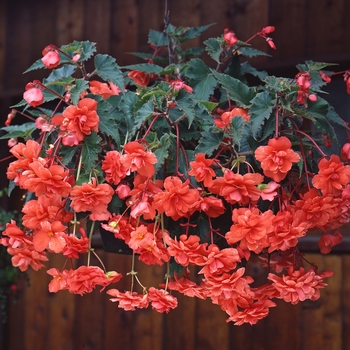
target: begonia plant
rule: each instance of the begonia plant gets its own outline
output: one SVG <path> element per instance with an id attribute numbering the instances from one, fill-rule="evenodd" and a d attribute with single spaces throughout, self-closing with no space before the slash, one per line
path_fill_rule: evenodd
<path id="1" fill-rule="evenodd" d="M 12 256 L 12 264 L 24 272 L 29 266 L 35 270 L 43 268 L 48 258 L 47 252 L 61 254 L 67 259 L 67 264 L 47 270 L 52 277 L 49 287 L 50 293 L 63 290 L 82 295 L 100 286 L 124 310 L 152 307 L 159 312 L 168 312 L 177 306 L 176 292 L 211 301 L 220 306 L 234 324 L 254 323 L 265 317 L 278 298 L 294 304 L 307 299 L 316 300 L 325 286 L 324 279 L 332 275 L 332 271 L 319 271 L 316 265 L 306 260 L 298 247 L 299 240 L 310 233 L 319 235 L 320 253 L 327 253 L 343 239 L 337 229 L 349 222 L 350 190 L 350 150 L 348 140 L 338 141 L 334 125 L 341 126 L 348 134 L 349 126 L 328 103 L 322 90 L 335 74 L 343 74 L 349 92 L 350 72 L 332 72 L 332 64 L 309 61 L 297 66 L 298 72 L 294 78 L 277 77 L 256 69 L 248 62 L 254 57 L 267 54 L 251 47 L 252 40 L 266 40 L 267 50 L 276 49 L 272 37 L 274 26 L 264 27 L 249 39 L 238 38 L 230 29 L 223 30 L 222 36 L 205 40 L 202 48 L 181 45 L 205 31 L 209 26 L 191 28 L 167 25 L 163 32 L 151 30 L 148 39 L 152 53 L 134 53 L 142 63 L 121 67 L 109 54 L 96 54 L 96 44 L 85 40 L 58 47 L 52 44 L 43 49 L 42 56 L 27 70 L 48 69 L 47 79 L 28 82 L 21 102 L 13 106 L 1 139 L 8 139 L 13 158 L 7 169 L 10 188 L 18 187 L 26 193 L 21 222 L 12 221 L 7 224 L 1 242 Z M 92 265 L 90 257 L 97 254 L 91 238 L 100 234 L 106 250 L 131 254 L 131 271 L 124 277 L 117 271 L 107 271 L 101 259 L 98 266 Z M 145 286 L 133 265 L 136 258 L 148 265 L 164 265 L 165 277 L 157 286 Z M 265 283 L 258 286 L 248 272 L 252 257 L 257 258 L 266 273 Z M 27 117 L 29 122 L 19 125 L 10 125 L 16 113 Z M 130 280 L 130 290 L 120 290 L 116 283 L 122 278 Z M 326 152 L 330 142 L 340 151 Z M 81 265 L 71 263 L 78 258 Z"/>

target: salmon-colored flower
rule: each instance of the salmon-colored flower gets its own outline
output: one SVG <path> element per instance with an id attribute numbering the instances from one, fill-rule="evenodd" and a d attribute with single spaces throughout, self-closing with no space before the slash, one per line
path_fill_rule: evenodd
<path id="1" fill-rule="evenodd" d="M 167 313 L 172 309 L 176 308 L 178 304 L 177 298 L 173 296 L 163 289 L 157 289 L 153 287 L 150 287 L 148 293 L 148 297 L 151 302 L 151 304 L 152 308 L 158 312 L 162 313 L 165 312 Z"/>
<path id="2" fill-rule="evenodd" d="M 208 217 L 214 218 L 218 217 L 224 213 L 225 211 L 225 207 L 221 199 L 213 196 L 207 196 L 202 198 L 202 200 L 200 204 L 200 210 L 204 212 Z"/>
<path id="3" fill-rule="evenodd" d="M 196 235 L 192 235 L 188 236 L 184 235 L 179 236 L 179 240 L 173 239 L 169 236 L 165 236 L 165 241 L 168 247 L 167 247 L 169 255 L 174 257 L 175 261 L 182 266 L 186 266 L 190 263 L 194 263 L 199 259 L 203 262 L 203 257 L 206 253 L 206 249 L 207 243 L 200 244 L 200 237 Z"/>
<path id="4" fill-rule="evenodd" d="M 40 226 L 42 227 L 35 232 L 33 239 L 33 243 L 35 250 L 41 252 L 48 248 L 50 250 L 56 253 L 60 253 L 66 245 L 65 237 L 64 239 L 66 227 L 60 221 L 55 221 L 51 223 L 47 221 L 43 221 Z"/>
<path id="5" fill-rule="evenodd" d="M 33 83 L 28 83 L 25 88 L 26 91 L 23 94 L 23 99 L 32 107 L 36 107 L 40 105 L 44 102 L 44 96 L 40 85 L 35 81 L 31 82 Z"/>
<path id="6" fill-rule="evenodd" d="M 148 177 L 152 177 L 155 172 L 155 166 L 153 165 L 157 163 L 157 159 L 154 153 L 145 150 L 144 146 L 135 141 L 127 143 L 124 147 L 125 153 L 121 158 L 120 161 L 123 166 L 130 171 L 137 171 L 140 175 Z"/>
<path id="7" fill-rule="evenodd" d="M 206 297 L 206 291 L 203 287 L 198 285 L 194 282 L 190 280 L 187 278 L 183 277 L 179 279 L 177 277 L 175 273 L 174 278 L 174 280 L 169 282 L 167 287 L 171 290 L 175 290 L 189 297 L 196 297 L 200 299 L 205 299 Z"/>
<path id="8" fill-rule="evenodd" d="M 229 30 L 227 27 L 224 31 L 224 40 L 226 44 L 227 49 L 229 49 L 237 43 L 238 41 L 237 37 L 236 37 L 234 32 Z"/>
<path id="9" fill-rule="evenodd" d="M 66 181 L 69 175 L 69 171 L 64 169 L 61 165 L 55 165 L 47 166 L 41 161 L 33 161 L 29 166 L 30 170 L 23 171 L 23 175 L 27 177 L 23 184 L 23 188 L 24 188 L 31 192 L 34 192 L 37 197 L 44 195 L 48 197 L 55 195 L 59 195 L 63 197 L 67 197 L 71 189 L 71 185 Z"/>
<path id="10" fill-rule="evenodd" d="M 173 176 L 167 177 L 164 181 L 164 192 L 161 192 L 154 195 L 153 202 L 152 206 L 160 213 L 164 213 L 171 218 L 176 221 L 183 217 L 188 217 L 194 213 L 195 211 L 199 209 L 200 201 L 200 197 L 198 191 L 195 189 L 189 189 L 189 180 L 187 180 L 183 183 L 180 178 Z"/>
<path id="11" fill-rule="evenodd" d="M 210 167 L 214 162 L 214 160 L 205 158 L 205 154 L 201 153 L 197 153 L 196 156 L 195 161 L 189 163 L 192 169 L 188 172 L 189 175 L 194 176 L 195 176 L 196 181 L 201 182 L 203 182 L 204 186 L 208 187 L 212 185 L 213 181 L 212 178 L 216 176 L 215 171 L 211 168 Z"/>
<path id="12" fill-rule="evenodd" d="M 350 160 L 350 143 L 345 143 L 342 148 L 341 151 L 341 155 L 342 159 L 349 162 Z"/>
<path id="13" fill-rule="evenodd" d="M 10 163 L 7 170 L 7 179 L 13 179 L 14 183 L 22 188 L 27 176 L 23 176 L 23 172 L 30 169 L 29 164 L 38 158 L 41 150 L 41 146 L 37 142 L 32 140 L 27 140 L 26 144 L 20 143 L 17 144 L 10 149 L 10 153 L 18 159 Z"/>
<path id="14" fill-rule="evenodd" d="M 122 278 L 121 274 L 114 272 L 109 272 L 105 273 L 102 269 L 96 266 L 81 266 L 72 272 L 67 279 L 68 289 L 70 293 L 83 295 L 83 294 L 92 292 L 98 285 L 103 287 L 101 291 L 109 285 L 109 284 L 117 282 Z"/>
<path id="15" fill-rule="evenodd" d="M 116 238 L 122 239 L 128 244 L 130 240 L 130 235 L 132 231 L 134 231 L 136 223 L 132 218 L 125 216 L 113 214 L 111 218 L 109 220 L 107 224 L 101 224 L 102 228 L 103 228 L 107 231 L 112 232 Z"/>
<path id="16" fill-rule="evenodd" d="M 321 159 L 318 165 L 319 170 L 318 174 L 313 177 L 312 182 L 315 187 L 321 190 L 323 195 L 330 194 L 334 196 L 340 196 L 343 190 L 350 182 L 350 165 L 346 165 L 342 162 L 340 160 L 339 156 L 333 154 L 328 161 L 326 158 Z"/>
<path id="17" fill-rule="evenodd" d="M 60 195 L 52 195 L 51 197 L 41 196 L 36 200 L 31 200 L 25 203 L 22 209 L 22 213 L 24 213 L 22 218 L 22 222 L 24 226 L 30 229 L 40 229 L 41 222 L 46 220 L 51 222 L 54 221 L 69 222 L 73 219 L 73 214 L 64 209 L 65 202 Z"/>
<path id="18" fill-rule="evenodd" d="M 272 224 L 274 228 L 272 232 L 268 234 L 268 238 L 270 245 L 268 251 L 270 253 L 277 249 L 284 251 L 296 246 L 298 242 L 298 238 L 305 236 L 308 228 L 308 223 L 302 221 L 297 217 L 296 217 L 289 211 L 279 211 L 272 220 Z"/>
<path id="19" fill-rule="evenodd" d="M 170 85 L 176 90 L 184 89 L 186 91 L 190 93 L 194 92 L 193 91 L 193 89 L 189 86 L 184 83 L 181 79 L 175 79 L 177 80 L 170 81 Z"/>
<path id="20" fill-rule="evenodd" d="M 105 99 L 106 99 L 113 95 L 118 95 L 121 91 L 115 84 L 111 83 L 107 84 L 108 83 L 104 83 L 94 80 L 89 82 L 89 88 L 92 94 L 100 95 L 101 96 Z"/>
<path id="21" fill-rule="evenodd" d="M 144 72 L 133 70 L 128 73 L 128 77 L 130 77 L 135 83 L 136 84 L 140 86 L 145 87 L 149 84 L 150 80 L 150 75 L 149 75 Z"/>
<path id="22" fill-rule="evenodd" d="M 338 208 L 340 204 L 340 198 L 336 198 L 332 195 L 320 195 L 318 189 L 312 188 L 302 196 L 301 194 L 301 199 L 295 202 L 296 209 L 296 214 L 302 221 L 307 222 L 310 228 L 314 228 L 316 227 L 321 228 L 328 224 L 338 213 Z"/>
<path id="23" fill-rule="evenodd" d="M 47 45 L 42 52 L 43 57 L 42 58 L 41 60 L 42 62 L 46 67 L 47 68 L 51 69 L 56 67 L 59 65 L 60 61 L 60 57 L 58 52 L 55 46 L 53 45 Z"/>
<path id="24" fill-rule="evenodd" d="M 86 235 L 85 231 L 82 227 L 80 230 L 81 234 L 81 238 L 73 235 L 64 235 L 65 242 L 65 246 L 62 251 L 63 255 L 67 257 L 68 258 L 74 258 L 78 259 L 79 258 L 79 254 L 88 252 L 90 241 L 88 237 Z"/>
<path id="25" fill-rule="evenodd" d="M 319 289 L 323 288 L 327 286 L 323 281 L 324 278 L 332 276 L 334 272 L 326 271 L 320 274 L 319 274 L 313 269 L 306 271 L 302 266 L 296 271 L 294 267 L 290 267 L 288 271 L 288 275 L 284 275 L 280 277 L 269 272 L 268 279 L 271 280 L 275 289 L 280 292 L 280 298 L 284 300 L 293 304 L 297 304 L 299 301 L 303 301 L 307 299 L 315 300 L 319 299 L 320 295 Z"/>
<path id="26" fill-rule="evenodd" d="M 342 241 L 342 234 L 338 231 L 333 234 L 329 234 L 329 233 L 322 234 L 321 238 L 319 240 L 318 245 L 322 254 L 327 254 L 331 252 L 333 246 L 334 246 L 341 243 Z"/>
<path id="27" fill-rule="evenodd" d="M 50 282 L 48 286 L 49 292 L 54 293 L 58 292 L 60 290 L 67 290 L 69 287 L 67 283 L 67 279 L 69 278 L 73 271 L 74 270 L 67 270 L 59 271 L 59 270 L 55 268 L 50 268 L 52 269 L 47 270 L 47 274 L 48 274 L 54 277 L 53 278 Z"/>
<path id="28" fill-rule="evenodd" d="M 255 154 L 256 159 L 261 162 L 261 166 L 263 170 L 265 175 L 271 178 L 276 182 L 280 182 L 285 178 L 292 167 L 292 165 L 300 160 L 300 156 L 295 152 L 291 148 L 292 145 L 288 138 L 284 136 L 281 137 L 270 139 L 267 146 L 261 146 L 256 149 Z"/>
<path id="29" fill-rule="evenodd" d="M 91 220 L 106 220 L 110 217 L 110 213 L 107 209 L 109 203 L 112 199 L 114 192 L 113 188 L 107 184 L 97 184 L 97 180 L 94 178 L 92 178 L 90 183 L 84 183 L 80 186 L 74 186 L 70 193 L 70 198 L 72 201 L 70 205 L 76 212 L 91 212 L 90 216 Z"/>
<path id="30" fill-rule="evenodd" d="M 233 248 L 229 248 L 221 249 L 214 244 L 208 245 L 207 255 L 203 257 L 203 263 L 197 261 L 197 265 L 204 267 L 197 273 L 206 275 L 204 276 L 221 274 L 233 270 L 236 266 L 237 262 L 241 261 L 237 249 Z"/>
<path id="31" fill-rule="evenodd" d="M 10 255 L 12 255 L 11 261 L 13 266 L 17 267 L 23 272 L 27 270 L 29 266 L 34 270 L 37 271 L 44 266 L 41 261 L 48 261 L 47 255 L 43 252 L 39 252 L 34 249 L 32 245 L 28 245 L 27 247 L 19 248 L 13 248 L 9 247 L 7 250 Z"/>
<path id="32" fill-rule="evenodd" d="M 101 168 L 105 173 L 105 178 L 108 183 L 116 185 L 124 178 L 125 178 L 127 174 L 127 170 L 121 162 L 121 159 L 122 155 L 120 152 L 116 151 L 111 151 L 107 152 L 102 162 L 102 164 Z"/>
<path id="33" fill-rule="evenodd" d="M 232 213 L 232 220 L 234 224 L 231 227 L 229 232 L 225 236 L 227 242 L 231 245 L 239 241 L 240 241 L 240 246 L 243 250 L 248 249 L 258 254 L 265 248 L 269 246 L 268 238 L 268 234 L 273 231 L 272 219 L 274 215 L 271 210 L 261 213 L 258 208 L 241 208 L 237 209 L 234 209 Z"/>
<path id="34" fill-rule="evenodd" d="M 246 109 L 236 107 L 228 111 L 224 112 L 214 119 L 214 123 L 215 123 L 217 127 L 222 128 L 229 127 L 232 119 L 235 117 L 241 117 L 246 121 L 248 122 L 250 120 L 250 116 L 247 111 Z"/>
<path id="35" fill-rule="evenodd" d="M 259 188 L 256 186 L 263 182 L 263 176 L 258 173 L 247 173 L 243 175 L 234 173 L 232 170 L 226 169 L 223 177 L 218 177 L 213 181 L 213 185 L 208 188 L 214 194 L 218 194 L 223 197 L 228 203 L 233 204 L 240 203 L 238 204 L 247 205 L 250 201 L 257 202 L 259 199 L 261 194 Z"/>
<path id="36" fill-rule="evenodd" d="M 99 116 L 97 114 L 97 101 L 93 99 L 89 98 L 84 98 L 78 102 L 78 106 L 71 105 L 66 108 L 63 112 L 63 118 L 59 119 L 57 118 L 52 120 L 52 122 L 59 123 L 61 130 L 68 130 L 74 132 L 78 140 L 81 141 L 84 139 L 85 135 L 90 135 L 92 131 L 98 131 Z"/>
<path id="37" fill-rule="evenodd" d="M 149 304 L 148 294 L 138 294 L 137 292 L 133 292 L 127 291 L 123 293 L 116 289 L 109 289 L 106 293 L 111 296 L 110 301 L 115 302 L 119 302 L 118 307 L 123 309 L 126 311 L 133 311 L 137 308 L 138 309 L 147 308 Z"/>
<path id="38" fill-rule="evenodd" d="M 257 301 L 253 303 L 242 311 L 238 311 L 238 312 L 230 316 L 226 322 L 233 321 L 235 325 L 241 325 L 244 323 L 249 323 L 252 325 L 256 324 L 259 320 L 264 318 L 268 315 L 270 307 L 274 307 L 277 305 L 269 299 L 263 299 Z"/>

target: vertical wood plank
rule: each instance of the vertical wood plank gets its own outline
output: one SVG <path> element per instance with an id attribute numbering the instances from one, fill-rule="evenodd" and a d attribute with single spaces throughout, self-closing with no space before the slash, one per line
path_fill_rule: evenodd
<path id="1" fill-rule="evenodd" d="M 304 0 L 286 1 L 281 1 L 271 0 L 270 4 L 269 25 L 273 25 L 276 29 L 271 35 L 277 48 L 277 50 L 271 53 L 275 62 L 280 59 L 286 59 L 292 65 L 299 63 L 305 53 L 307 37 L 305 27 L 306 23 L 309 19 L 306 13 L 306 3 Z M 288 33 L 294 33 L 291 35 Z"/>
<path id="2" fill-rule="evenodd" d="M 321 55 L 340 53 L 344 43 L 343 34 L 343 27 L 339 23 L 343 22 L 344 17 L 347 22 L 350 14 L 345 12 L 345 4 L 349 1 L 343 0 L 328 0 L 330 1 L 317 2 L 311 1 L 307 2 L 307 10 L 305 23 L 307 35 L 305 35 L 306 47 L 305 53 L 307 56 L 312 55 Z"/>
<path id="3" fill-rule="evenodd" d="M 5 87 L 4 82 L 5 57 L 6 53 L 6 30 L 7 18 L 6 13 L 7 5 L 5 1 L 0 2 L 0 90 L 1 90 Z"/>
<path id="4" fill-rule="evenodd" d="M 67 350 L 75 350 L 73 341 L 75 325 L 74 323 L 75 301 L 77 297 L 71 294 L 67 291 L 60 291 L 56 293 L 49 293 L 47 309 L 46 313 L 48 314 L 49 320 L 49 324 L 46 331 L 48 334 L 46 348 L 52 350 L 58 350 L 62 349 Z M 50 267 L 54 267 L 60 269 L 63 267 L 66 260 L 62 255 L 52 254 L 49 256 L 50 262 Z M 43 283 L 41 287 L 47 289 L 47 287 Z"/>
<path id="5" fill-rule="evenodd" d="M 36 272 L 32 270 L 28 272 L 30 284 L 26 291 L 24 299 L 25 305 L 27 305 L 24 320 L 25 328 L 24 330 L 25 346 L 23 350 L 43 350 L 46 348 L 48 333 L 48 329 L 50 326 L 50 319 L 48 313 L 48 291 L 47 286 L 50 279 L 44 268 Z"/>
<path id="6" fill-rule="evenodd" d="M 67 44 L 75 40 L 83 40 L 84 20 L 84 16 L 85 6 L 83 0 L 61 0 L 57 10 L 56 21 L 56 40 L 57 46 Z"/>
<path id="7" fill-rule="evenodd" d="M 133 322 L 134 312 L 130 311 L 125 311 L 122 309 L 118 308 L 117 303 L 113 303 L 109 300 L 110 296 L 106 295 L 104 299 L 105 307 L 104 336 L 104 348 L 106 349 L 110 348 L 112 344 L 117 349 L 132 349 L 132 341 L 131 336 L 134 325 Z M 126 275 L 131 269 L 131 256 L 127 255 L 119 255 L 110 253 L 106 255 L 106 261 L 105 261 L 107 270 L 112 270 L 123 274 L 122 279 L 117 283 L 110 286 L 107 290 L 110 289 L 115 288 L 122 292 L 130 289 L 130 276 Z"/>
<path id="8" fill-rule="evenodd" d="M 117 59 L 117 62 L 120 66 L 137 63 L 137 58 L 126 53 L 130 52 L 138 51 L 138 39 L 136 34 L 138 31 L 138 25 L 139 25 L 137 1 L 133 0 L 126 1 L 122 0 L 113 0 L 111 7 L 111 11 L 112 15 L 111 19 L 112 23 L 111 48 L 111 55 Z"/>
<path id="9" fill-rule="evenodd" d="M 233 29 L 239 39 L 245 41 L 264 27 L 269 24 L 269 0 L 255 0 L 247 1 L 237 0 L 234 2 L 233 19 L 232 21 L 233 25 Z M 255 38 L 251 43 L 253 47 L 265 52 L 271 53 L 271 50 L 263 38 Z M 260 57 L 251 59 L 251 63 L 259 62 L 263 62 L 267 61 L 268 57 Z"/>
<path id="10" fill-rule="evenodd" d="M 109 54 L 110 48 L 111 22 L 111 13 L 110 9 L 111 5 L 110 0 L 99 0 L 98 2 L 94 0 L 86 0 L 84 4 L 85 9 L 84 24 L 84 39 L 97 43 L 97 49 L 99 53 Z"/>
<path id="11" fill-rule="evenodd" d="M 340 295 L 342 304 L 342 314 L 341 312 L 342 318 L 342 349 L 349 349 L 350 347 L 350 301 L 349 294 L 350 296 L 350 278 L 349 274 L 350 268 L 350 255 L 342 255 L 342 287 Z"/>
<path id="12" fill-rule="evenodd" d="M 164 349 L 163 344 L 163 322 L 165 315 L 157 312 L 150 307 L 147 309 L 137 310 L 134 315 L 132 333 L 132 350 L 145 349 L 160 350 Z M 138 277 L 143 285 L 148 288 L 152 286 L 157 287 L 164 282 L 165 270 L 163 266 L 152 266 L 144 265 L 142 262 L 136 261 L 135 265 L 138 272 Z"/>

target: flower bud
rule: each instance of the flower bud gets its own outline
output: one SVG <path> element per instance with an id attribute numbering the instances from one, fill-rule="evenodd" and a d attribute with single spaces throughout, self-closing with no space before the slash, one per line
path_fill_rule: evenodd
<path id="1" fill-rule="evenodd" d="M 346 161 L 350 161 L 350 143 L 345 143 L 342 148 L 341 151 L 341 157 Z"/>

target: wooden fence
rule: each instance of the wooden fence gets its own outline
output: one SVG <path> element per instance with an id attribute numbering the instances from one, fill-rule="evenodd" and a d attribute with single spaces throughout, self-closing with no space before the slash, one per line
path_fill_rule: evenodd
<path id="1" fill-rule="evenodd" d="M 336 273 L 327 280 L 328 286 L 322 290 L 320 299 L 316 301 L 305 301 L 294 306 L 279 300 L 276 308 L 272 308 L 267 318 L 252 326 L 248 325 L 238 326 L 225 322 L 227 315 L 216 305 L 211 304 L 210 300 L 200 300 L 184 297 L 175 292 L 179 302 L 178 308 L 167 314 L 160 314 L 150 309 L 126 312 L 110 301 L 108 295 L 95 291 L 82 297 L 73 295 L 64 290 L 53 295 L 48 292 L 47 285 L 51 278 L 44 270 L 35 273 L 29 272 L 29 286 L 24 280 L 21 286 L 18 302 L 10 305 L 9 320 L 7 327 L 5 350 L 75 350 L 79 349 L 104 350 L 114 349 L 143 350 L 272 350 L 345 350 L 350 348 L 350 273 L 350 254 L 332 254 L 325 256 L 315 253 L 309 253 L 307 259 L 315 263 L 320 271 L 331 269 Z M 107 269 L 113 269 L 123 273 L 124 277 L 114 286 L 121 290 L 130 288 L 130 278 L 125 274 L 130 271 L 131 257 L 97 251 L 107 265 Z M 149 286 L 163 283 L 164 271 L 162 267 L 149 267 L 139 263 L 137 267 L 139 277 L 144 285 Z M 249 268 L 254 279 L 258 281 L 263 279 L 266 272 L 257 264 L 253 263 Z M 61 260 L 55 256 L 49 265 L 60 266 Z"/>
<path id="2" fill-rule="evenodd" d="M 338 350 L 350 349 L 350 260 L 348 243 L 333 255 L 321 256 L 315 252 L 315 241 L 306 246 L 309 252 L 308 259 L 315 262 L 321 270 L 328 269 L 335 271 L 335 275 L 328 280 L 329 286 L 323 290 L 321 299 L 315 302 L 306 302 L 294 306 L 283 303 L 272 309 L 269 316 L 255 326 L 246 325 L 237 327 L 225 322 L 226 315 L 219 307 L 205 301 L 179 297 L 179 307 L 167 315 L 159 314 L 149 309 L 126 313 L 109 301 L 108 296 L 97 291 L 83 297 L 71 295 L 66 292 L 50 294 L 46 288 L 50 278 L 44 270 L 37 273 L 29 273 L 30 286 L 22 281 L 17 304 L 11 303 L 5 337 L 5 350 L 75 350 L 80 349 L 181 350 L 273 350 L 277 349 Z M 120 66 L 136 63 L 138 59 L 126 53 L 149 50 L 147 39 L 149 29 L 163 30 L 165 0 L 30 0 L 1 0 L 0 5 L 0 114 L 5 121 L 9 106 L 20 100 L 26 82 L 45 76 L 38 70 L 26 75 L 21 75 L 34 61 L 41 57 L 41 51 L 48 44 L 63 45 L 75 40 L 89 40 L 97 43 L 98 52 L 112 55 Z M 274 56 L 252 62 L 271 73 L 282 72 L 293 76 L 296 71 L 293 66 L 307 59 L 337 63 L 348 68 L 350 64 L 350 2 L 346 0 L 175 0 L 168 0 L 170 22 L 176 26 L 197 26 L 216 23 L 195 42 L 198 46 L 208 37 L 221 35 L 224 28 L 232 28 L 240 39 L 245 40 L 266 25 L 275 25 L 277 30 L 272 35 L 278 51 L 269 49 L 263 39 L 254 39 L 253 46 L 270 53 Z M 130 269 L 130 257 L 98 252 L 109 268 L 126 274 Z M 162 268 L 150 269 L 138 266 L 140 276 L 146 285 L 161 283 L 164 275 Z M 262 278 L 264 272 L 254 263 L 251 271 L 256 279 Z M 128 277 L 117 284 L 121 290 L 128 287 Z M 0 180 L 3 187 L 7 184 L 2 173 Z M 54 259 L 52 263 L 56 266 L 63 262 Z M 0 155 L 4 156 L 5 147 L 1 147 Z M 15 208 L 17 203 L 5 203 Z"/>

